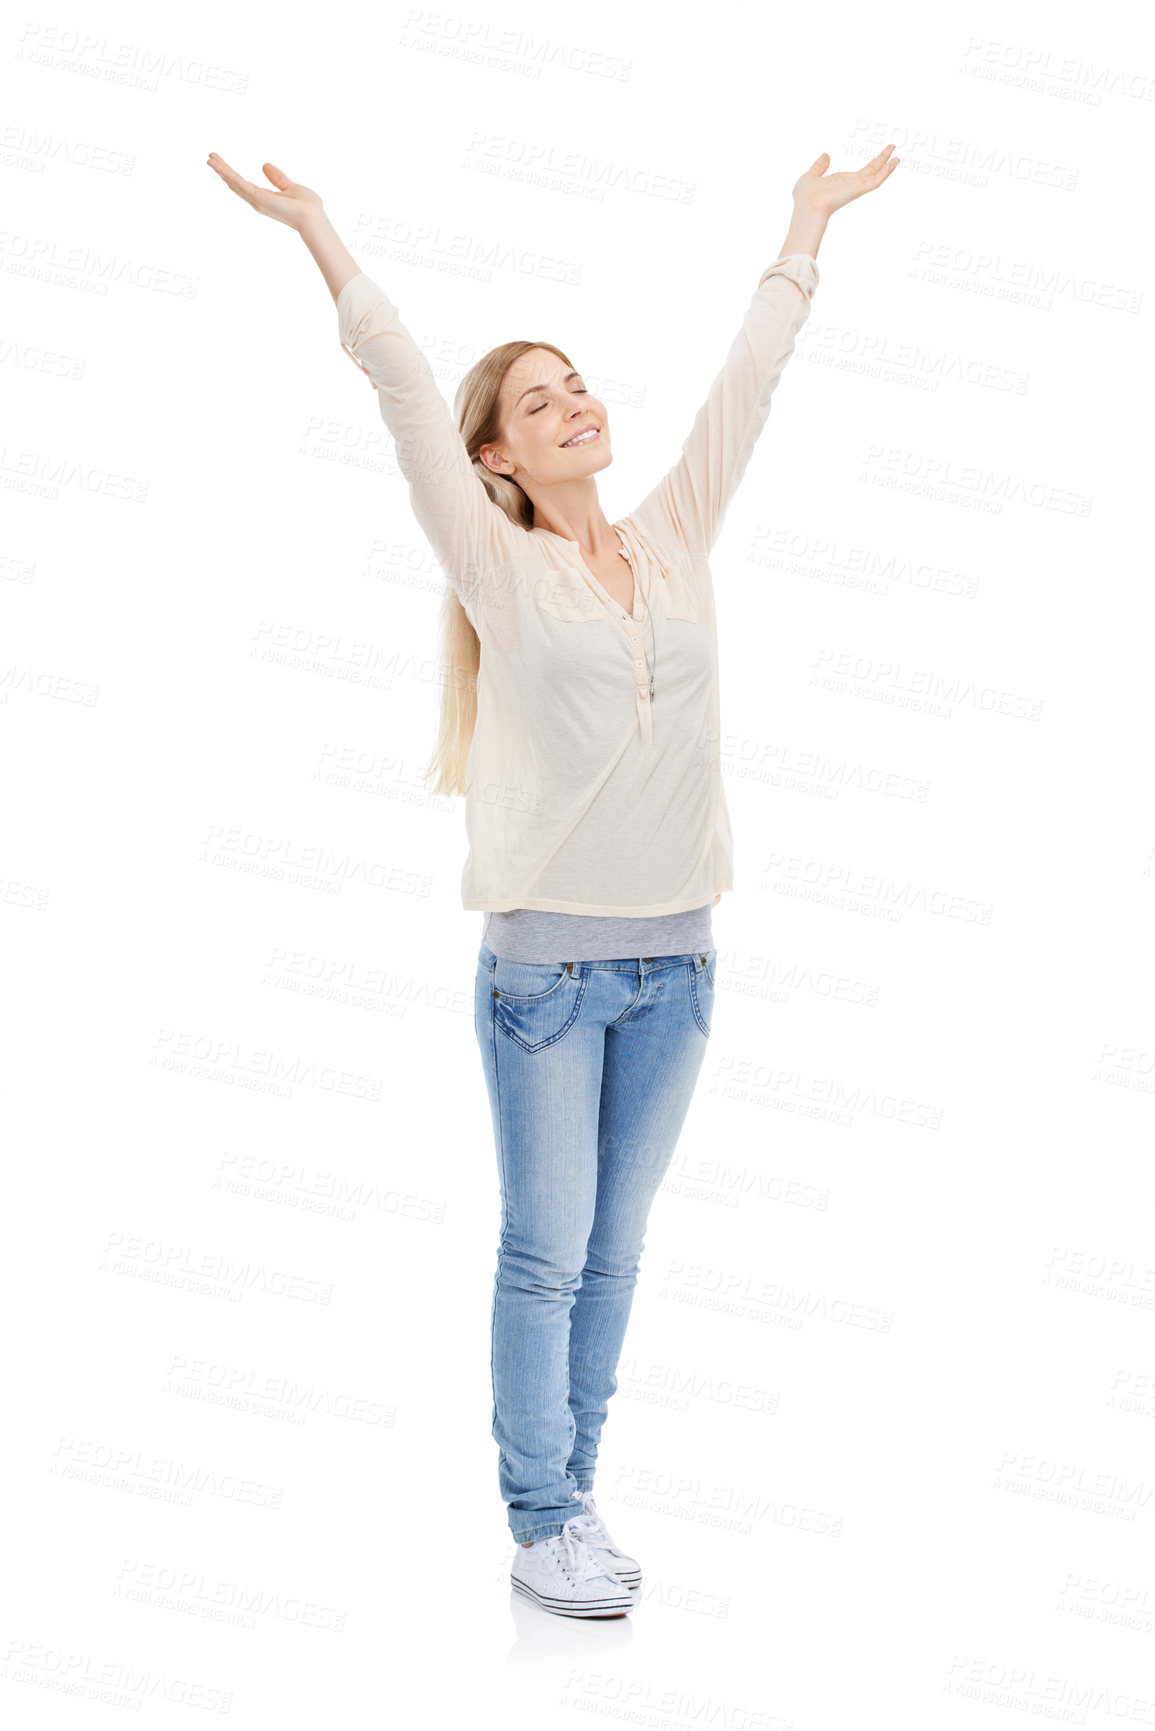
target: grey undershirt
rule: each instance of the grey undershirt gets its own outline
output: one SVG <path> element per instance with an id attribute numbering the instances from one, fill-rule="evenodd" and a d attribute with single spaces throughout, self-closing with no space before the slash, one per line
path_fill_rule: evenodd
<path id="1" fill-rule="evenodd" d="M 560 912 L 523 909 L 483 912 L 482 941 L 499 959 L 524 962 L 584 961 L 701 953 L 712 949 L 712 902 L 698 908 L 668 915 L 629 917 L 572 915 Z"/>

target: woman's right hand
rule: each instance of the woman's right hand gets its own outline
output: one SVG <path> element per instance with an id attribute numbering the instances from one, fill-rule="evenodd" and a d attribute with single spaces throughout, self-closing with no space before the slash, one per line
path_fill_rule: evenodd
<path id="1" fill-rule="evenodd" d="M 233 191 L 260 213 L 284 223 L 298 232 L 302 232 L 310 219 L 323 214 L 323 204 L 319 195 L 310 188 L 292 181 L 272 163 L 262 163 L 262 170 L 276 190 L 249 183 L 235 171 L 214 151 L 207 158 L 208 164 Z"/>

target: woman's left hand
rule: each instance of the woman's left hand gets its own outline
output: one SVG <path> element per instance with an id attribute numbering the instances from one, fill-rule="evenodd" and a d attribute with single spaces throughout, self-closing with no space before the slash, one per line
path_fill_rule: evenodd
<path id="1" fill-rule="evenodd" d="M 828 153 L 823 153 L 797 181 L 793 189 L 794 203 L 825 218 L 849 202 L 877 188 L 888 178 L 900 159 L 890 154 L 896 147 L 890 143 L 872 160 L 858 171 L 843 171 L 828 175 L 826 171 L 831 160 Z"/>

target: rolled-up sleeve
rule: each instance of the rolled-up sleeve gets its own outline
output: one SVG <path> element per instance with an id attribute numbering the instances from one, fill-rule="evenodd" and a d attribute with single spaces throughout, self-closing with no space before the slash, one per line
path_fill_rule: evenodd
<path id="1" fill-rule="evenodd" d="M 769 414 L 772 395 L 794 350 L 795 337 L 809 316 L 812 296 L 820 278 L 817 263 L 810 254 L 796 253 L 778 259 L 764 271 L 724 363 L 696 417 L 678 460 L 631 516 L 644 527 L 647 520 L 675 533 L 688 544 L 709 552 L 718 537 L 728 505 L 742 477 Z"/>

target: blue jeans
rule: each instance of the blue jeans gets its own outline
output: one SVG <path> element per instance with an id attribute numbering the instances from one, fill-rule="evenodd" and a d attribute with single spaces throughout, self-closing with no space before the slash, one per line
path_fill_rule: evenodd
<path id="1" fill-rule="evenodd" d="M 499 1447 L 499 1485 L 514 1538 L 521 1542 L 554 1535 L 580 1510 L 573 1492 L 592 1489 L 599 1442 L 630 1313 L 650 1206 L 675 1150 L 707 1047 L 713 1008 L 716 953 L 565 963 L 521 963 L 499 959 L 482 943 L 476 976 L 475 1023 L 492 1111 L 502 1201 L 501 1230 L 492 1308 L 492 1434 Z"/>

